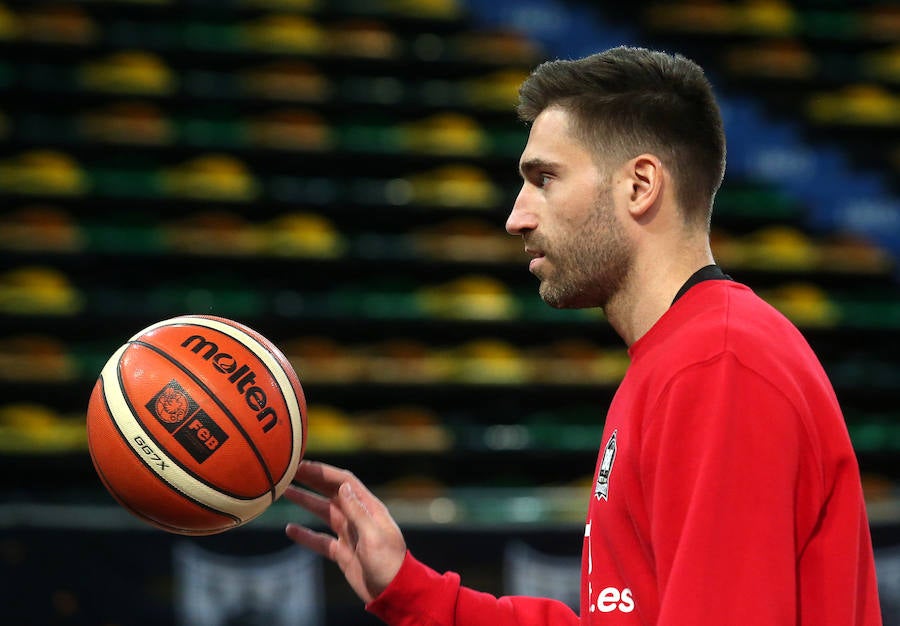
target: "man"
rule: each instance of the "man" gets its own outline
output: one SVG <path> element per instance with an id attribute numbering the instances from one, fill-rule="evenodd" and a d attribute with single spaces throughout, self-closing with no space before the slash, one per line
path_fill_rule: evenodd
<path id="1" fill-rule="evenodd" d="M 622 46 L 577 61 L 553 61 L 539 66 L 520 88 L 519 115 L 532 126 L 519 166 L 524 183 L 506 224 L 509 233 L 522 236 L 543 300 L 555 307 L 603 307 L 609 322 L 630 348 L 631 365 L 609 408 L 597 463 L 584 536 L 580 617 L 559 602 L 547 599 L 491 596 L 463 587 L 455 573 L 439 574 L 413 558 L 387 509 L 349 472 L 318 463 L 302 462 L 296 480 L 314 491 L 291 487 L 286 497 L 325 520 L 337 537 L 289 524 L 288 537 L 336 561 L 367 608 L 391 625 L 516 625 L 597 624 L 674 626 L 881 625 L 871 543 L 856 459 L 833 391 L 820 364 L 796 328 L 744 286 L 731 280 L 715 265 L 709 243 L 709 215 L 724 172 L 725 142 L 718 106 L 702 69 L 684 57 Z"/>

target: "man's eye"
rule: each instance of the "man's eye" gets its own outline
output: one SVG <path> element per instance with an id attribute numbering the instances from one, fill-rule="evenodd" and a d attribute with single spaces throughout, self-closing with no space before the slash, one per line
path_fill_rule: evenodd
<path id="1" fill-rule="evenodd" d="M 544 187 L 549 183 L 551 179 L 549 175 L 545 174 L 541 174 L 539 179 L 540 187 Z"/>

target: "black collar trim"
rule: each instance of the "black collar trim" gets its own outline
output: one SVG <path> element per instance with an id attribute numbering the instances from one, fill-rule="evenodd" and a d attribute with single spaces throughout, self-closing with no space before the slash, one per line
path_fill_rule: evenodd
<path id="1" fill-rule="evenodd" d="M 730 276 L 724 273 L 718 265 L 708 265 L 695 272 L 684 284 L 673 299 L 672 304 L 676 302 L 692 287 L 702 282 L 710 280 L 733 280 Z"/>

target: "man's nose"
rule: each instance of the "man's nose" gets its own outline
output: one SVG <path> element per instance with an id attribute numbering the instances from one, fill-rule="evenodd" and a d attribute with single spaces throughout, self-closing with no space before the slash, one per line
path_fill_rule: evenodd
<path id="1" fill-rule="evenodd" d="M 536 217 L 533 211 L 529 207 L 528 196 L 528 192 L 524 184 L 517 196 L 506 222 L 506 229 L 509 234 L 514 235 L 521 235 L 536 228 Z"/>

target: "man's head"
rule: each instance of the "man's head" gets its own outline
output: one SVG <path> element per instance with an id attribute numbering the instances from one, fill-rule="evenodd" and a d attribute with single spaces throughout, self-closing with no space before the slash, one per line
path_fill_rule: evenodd
<path id="1" fill-rule="evenodd" d="M 598 164 L 610 169 L 635 156 L 645 153 L 656 155 L 672 176 L 677 192 L 677 202 L 687 223 L 691 225 L 703 224 L 708 228 L 713 200 L 723 178 L 725 165 L 725 138 L 719 109 L 710 84 L 699 66 L 685 57 L 641 48 L 617 47 L 582 59 L 549 61 L 538 66 L 520 88 L 518 114 L 525 121 L 531 123 L 547 108 L 558 107 L 570 113 L 572 133 L 595 157 Z"/>
<path id="2" fill-rule="evenodd" d="M 723 176 L 725 146 L 720 115 L 710 87 L 698 65 L 681 57 L 636 48 L 618 48 L 579 60 L 550 62 L 539 66 L 520 88 L 519 115 L 532 126 L 518 166 L 524 182 L 507 221 L 507 231 L 524 237 L 526 251 L 533 257 L 529 268 L 541 281 L 540 294 L 551 306 L 569 308 L 597 306 L 621 310 L 650 289 L 648 281 L 680 281 L 711 259 L 708 238 L 711 204 Z M 678 288 L 665 284 L 662 291 Z"/>

